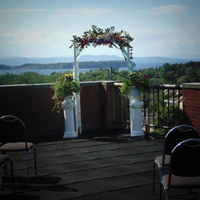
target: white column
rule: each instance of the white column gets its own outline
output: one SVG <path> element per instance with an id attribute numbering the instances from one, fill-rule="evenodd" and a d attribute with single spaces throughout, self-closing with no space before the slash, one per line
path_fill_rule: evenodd
<path id="1" fill-rule="evenodd" d="M 131 136 L 134 137 L 143 137 L 144 135 L 144 133 L 142 129 L 142 112 L 143 102 L 139 100 L 138 90 L 133 86 L 132 85 L 130 92 L 130 124 Z"/>
<path id="2" fill-rule="evenodd" d="M 74 138 L 78 137 L 78 135 L 75 130 L 74 119 L 74 102 L 73 102 L 70 100 L 71 96 L 67 96 L 63 102 L 62 103 L 62 107 L 64 111 L 64 115 L 65 129 L 64 135 L 63 137 L 64 139 L 69 138 Z"/>

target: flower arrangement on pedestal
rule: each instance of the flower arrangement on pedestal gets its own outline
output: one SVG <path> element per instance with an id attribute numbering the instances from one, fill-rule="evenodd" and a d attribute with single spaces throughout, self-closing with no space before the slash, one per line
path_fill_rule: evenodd
<path id="1" fill-rule="evenodd" d="M 59 110 L 61 109 L 61 105 L 63 100 L 68 96 L 73 96 L 74 93 L 79 93 L 81 90 L 81 88 L 79 84 L 76 80 L 73 80 L 73 75 L 71 74 L 64 74 L 66 75 L 62 75 L 55 83 L 52 87 L 53 91 L 54 89 L 54 94 L 52 98 L 53 99 L 55 100 L 55 104 L 54 109 L 57 108 Z"/>
<path id="2" fill-rule="evenodd" d="M 130 91 L 130 87 L 133 86 L 135 86 L 139 91 L 142 88 L 146 89 L 150 88 L 149 83 L 149 79 L 147 75 L 139 73 L 136 71 L 132 72 L 134 73 L 130 73 L 123 83 L 123 84 L 120 90 L 123 92 L 127 92 L 126 93 Z"/>
<path id="3" fill-rule="evenodd" d="M 95 47 L 98 45 L 105 45 L 111 48 L 113 47 L 113 46 L 117 48 L 119 47 L 126 60 L 123 50 L 124 47 L 130 47 L 131 59 L 132 57 L 132 47 L 130 44 L 130 42 L 134 40 L 133 39 L 127 32 L 121 30 L 120 32 L 116 32 L 114 27 L 109 28 L 105 29 L 106 30 L 96 27 L 98 26 L 92 25 L 92 30 L 90 30 L 86 32 L 83 33 L 85 34 L 81 37 L 78 37 L 74 36 L 74 42 L 76 43 L 76 47 L 79 51 L 79 53 L 85 48 L 87 48 L 91 43 Z M 73 46 L 72 44 L 71 47 Z"/>

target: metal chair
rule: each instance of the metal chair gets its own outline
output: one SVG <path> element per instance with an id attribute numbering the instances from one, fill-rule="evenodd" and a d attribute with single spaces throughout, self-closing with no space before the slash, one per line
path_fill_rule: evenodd
<path id="1" fill-rule="evenodd" d="M 2 181 L 3 174 L 4 168 L 8 165 L 6 164 L 10 163 L 11 171 L 11 176 L 12 186 L 14 190 L 14 181 L 13 170 L 13 166 L 12 161 L 9 155 L 0 154 L 0 189 L 1 191 Z"/>
<path id="2" fill-rule="evenodd" d="M 196 188 L 200 189 L 200 164 L 199 160 L 200 150 L 200 139 L 189 139 L 183 141 L 177 145 L 176 146 L 172 151 L 170 161 L 169 173 L 163 176 L 161 180 L 161 181 L 165 195 L 165 200 L 168 200 L 168 190 L 171 188 L 185 188 L 189 189 Z"/>
<path id="3" fill-rule="evenodd" d="M 35 174 L 37 173 L 36 156 L 36 150 L 35 145 L 27 140 L 27 134 L 25 125 L 23 121 L 17 117 L 12 115 L 6 115 L 1 117 L 0 118 L 0 129 L 1 133 L 0 136 L 0 140 L 2 143 L 2 147 L 1 145 L 0 149 L 5 155 L 6 153 L 7 152 L 12 152 L 25 151 L 28 153 L 27 166 L 27 181 L 29 177 L 30 160 L 32 151 L 34 151 L 34 160 Z"/>
<path id="4" fill-rule="evenodd" d="M 182 141 L 187 139 L 194 138 L 199 138 L 199 134 L 197 130 L 193 127 L 189 125 L 179 125 L 173 128 L 166 134 L 164 142 L 164 147 L 163 154 L 161 155 L 156 157 L 153 164 L 153 193 L 155 193 L 155 166 L 157 165 L 158 168 L 160 181 L 161 181 L 162 177 L 162 171 L 164 167 L 169 166 L 170 162 L 170 158 L 171 152 L 176 145 Z M 161 198 L 161 183 L 160 185 L 160 200 Z"/>

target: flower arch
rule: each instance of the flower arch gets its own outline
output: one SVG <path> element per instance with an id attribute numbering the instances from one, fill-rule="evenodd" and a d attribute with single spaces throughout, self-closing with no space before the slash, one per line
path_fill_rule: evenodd
<path id="1" fill-rule="evenodd" d="M 110 48 L 111 48 L 115 47 L 120 49 L 126 61 L 128 59 L 126 53 L 124 52 L 124 48 L 127 47 L 129 48 L 130 52 L 130 57 L 132 60 L 132 49 L 133 49 L 130 43 L 133 39 L 127 32 L 122 30 L 119 32 L 115 31 L 115 27 L 113 26 L 109 28 L 104 29 L 106 30 L 96 27 L 98 26 L 92 25 L 92 30 L 91 30 L 84 32 L 83 36 L 82 37 L 78 37 L 74 36 L 73 44 L 74 43 L 75 43 L 75 47 L 78 51 L 78 55 L 77 56 L 86 48 L 92 44 L 95 47 L 99 45 L 102 45 L 107 46 Z M 73 45 L 72 43 L 71 48 Z"/>
<path id="2" fill-rule="evenodd" d="M 111 48 L 115 47 L 121 50 L 122 53 L 124 57 L 128 64 L 128 68 L 130 72 L 133 72 L 134 63 L 129 59 L 132 59 L 132 49 L 133 49 L 130 43 L 133 39 L 127 32 L 123 31 L 117 32 L 113 26 L 109 28 L 103 29 L 96 27 L 98 26 L 92 25 L 92 30 L 91 30 L 84 32 L 83 36 L 81 37 L 73 36 L 73 41 L 72 39 L 73 44 L 69 47 L 72 48 L 74 45 L 74 61 L 73 74 L 73 78 L 79 82 L 79 59 L 82 51 L 89 46 L 92 45 L 95 47 L 99 45 L 102 45 L 107 46 Z M 75 124 L 77 135 L 79 131 L 81 134 L 82 132 L 81 118 L 80 99 L 80 95 L 76 93 L 75 102 Z"/>

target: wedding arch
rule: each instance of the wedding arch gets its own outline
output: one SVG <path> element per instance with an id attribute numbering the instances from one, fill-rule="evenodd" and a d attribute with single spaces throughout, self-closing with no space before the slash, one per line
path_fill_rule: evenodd
<path id="1" fill-rule="evenodd" d="M 83 36 L 81 37 L 73 36 L 72 44 L 70 48 L 74 47 L 74 58 L 73 75 L 74 79 L 78 81 L 79 83 L 79 59 L 84 49 L 91 45 L 95 47 L 99 45 L 109 46 L 107 47 L 112 48 L 114 47 L 120 49 L 127 63 L 129 73 L 133 72 L 134 63 L 131 61 L 132 57 L 132 49 L 133 49 L 130 43 L 134 39 L 127 32 L 122 30 L 118 32 L 116 30 L 115 32 L 115 27 L 105 28 L 107 29 L 102 29 L 94 25 L 92 25 L 92 30 L 91 30 L 84 32 Z M 77 135 L 79 130 L 80 133 L 82 133 L 81 117 L 80 98 L 80 94 L 76 94 L 75 103 L 75 119 L 76 119 L 75 124 Z"/>

